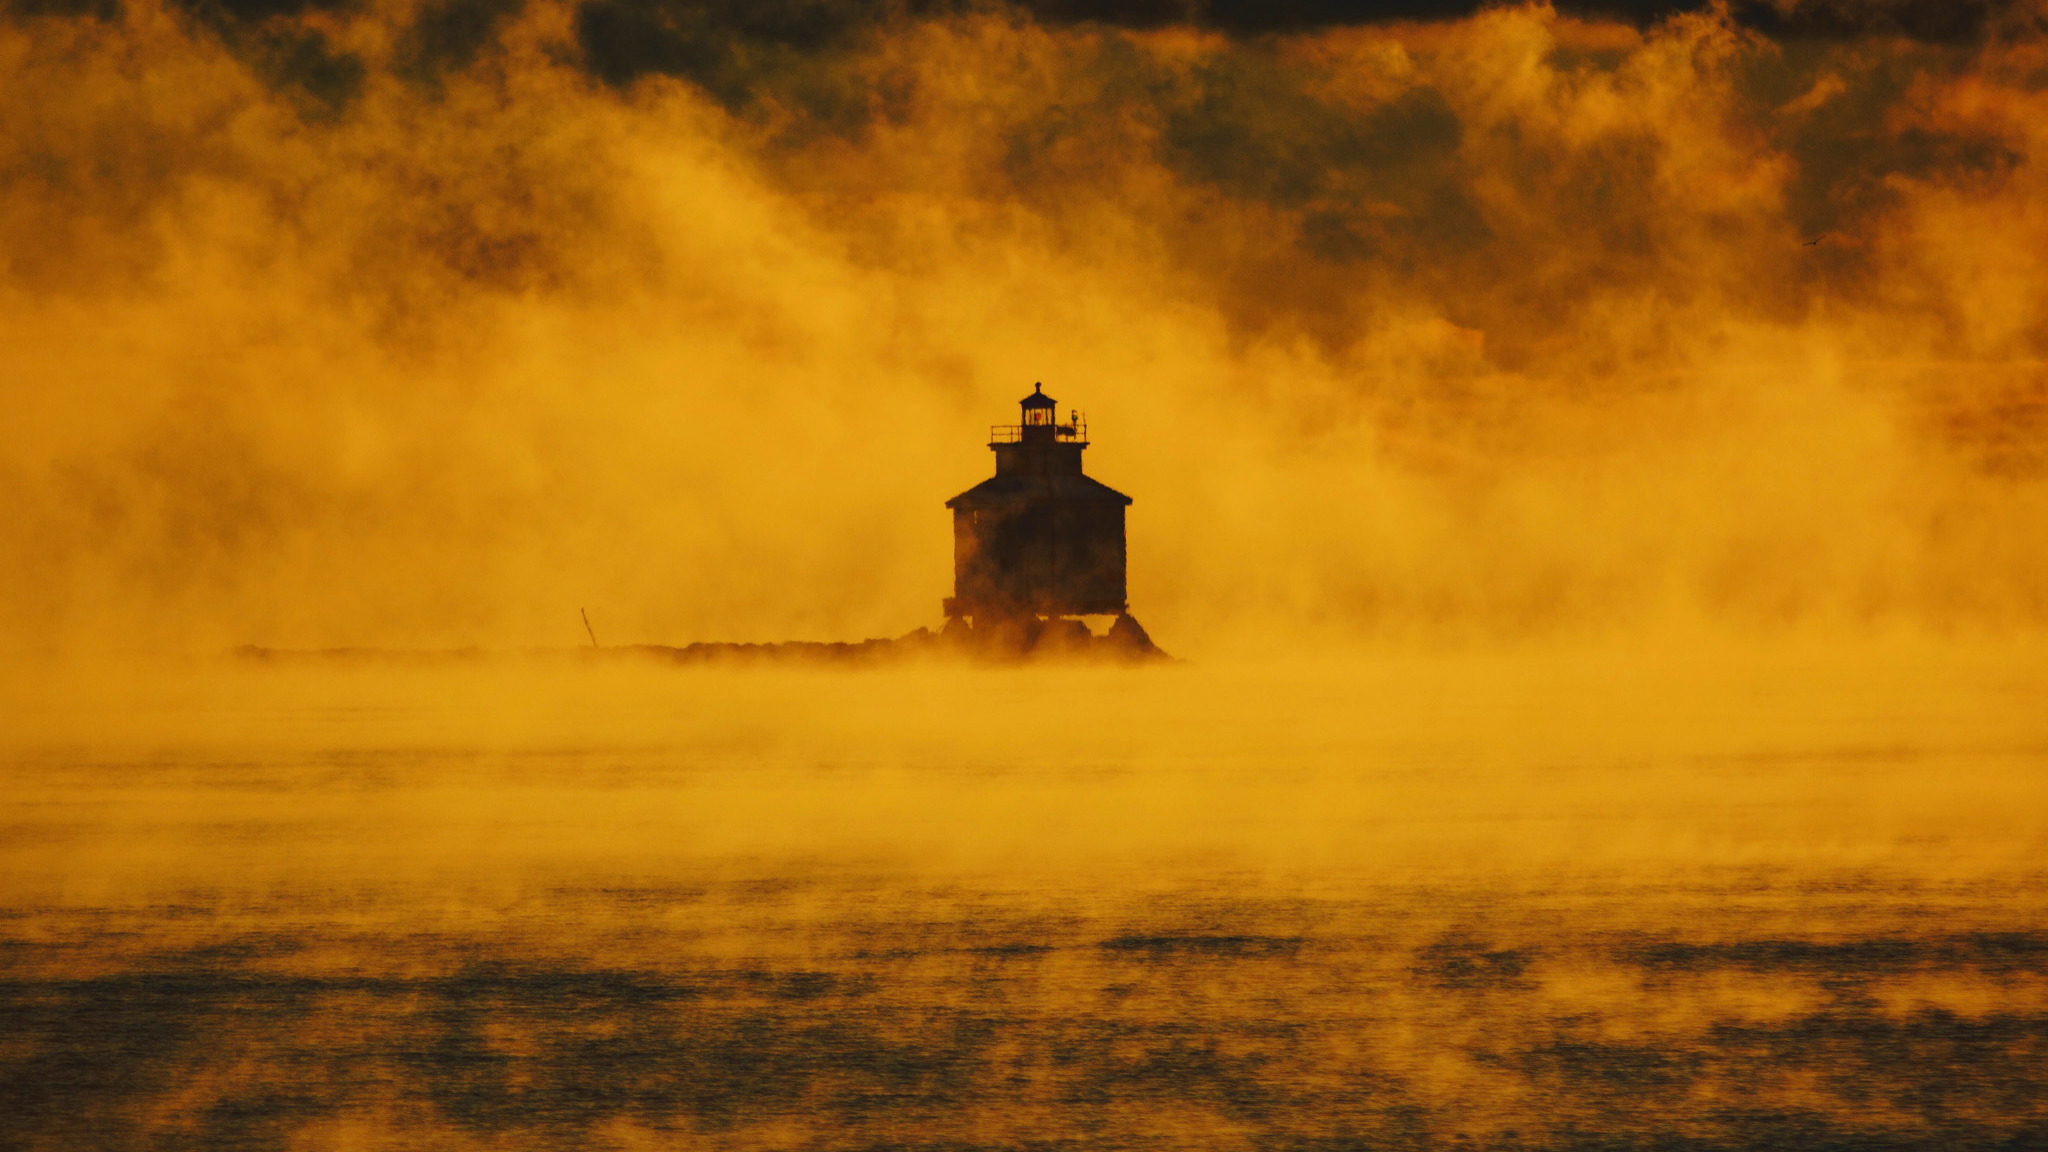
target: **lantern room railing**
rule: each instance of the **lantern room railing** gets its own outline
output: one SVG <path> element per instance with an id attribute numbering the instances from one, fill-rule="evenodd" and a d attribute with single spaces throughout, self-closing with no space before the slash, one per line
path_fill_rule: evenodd
<path id="1" fill-rule="evenodd" d="M 1077 420 L 1070 423 L 1053 426 L 1054 440 L 1060 443 L 1074 443 L 1086 445 L 1088 441 L 1086 421 Z M 991 425 L 990 440 L 991 445 L 1017 443 L 1022 441 L 1026 426 L 1019 424 Z"/>

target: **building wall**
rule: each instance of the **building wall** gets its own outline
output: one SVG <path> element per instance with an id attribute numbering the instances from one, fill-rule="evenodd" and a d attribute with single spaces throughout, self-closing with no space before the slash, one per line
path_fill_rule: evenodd
<path id="1" fill-rule="evenodd" d="M 955 510 L 955 595 L 965 615 L 1018 614 L 1063 615 L 1120 612 L 1126 604 L 1124 506 L 1113 502 L 1043 501 Z"/>

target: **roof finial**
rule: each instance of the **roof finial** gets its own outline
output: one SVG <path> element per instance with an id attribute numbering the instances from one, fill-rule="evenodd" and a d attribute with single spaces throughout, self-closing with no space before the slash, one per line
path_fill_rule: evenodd
<path id="1" fill-rule="evenodd" d="M 1042 394 L 1042 382 L 1034 382 L 1034 394 Z"/>

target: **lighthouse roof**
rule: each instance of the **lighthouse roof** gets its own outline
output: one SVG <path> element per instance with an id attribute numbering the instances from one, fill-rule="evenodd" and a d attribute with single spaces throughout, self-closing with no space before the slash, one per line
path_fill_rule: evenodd
<path id="1" fill-rule="evenodd" d="M 1057 408 L 1056 400 L 1042 393 L 1042 383 L 1034 385 L 1034 393 L 1025 397 L 1021 402 L 1023 408 Z"/>
<path id="2" fill-rule="evenodd" d="M 1046 474 L 999 474 L 948 500 L 946 507 L 972 509 L 1043 501 L 1132 504 L 1131 498 L 1085 475 L 1075 472 Z"/>

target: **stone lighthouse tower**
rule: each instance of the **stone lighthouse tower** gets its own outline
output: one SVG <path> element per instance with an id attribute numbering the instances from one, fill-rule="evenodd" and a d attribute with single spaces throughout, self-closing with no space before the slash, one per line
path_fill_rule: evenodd
<path id="1" fill-rule="evenodd" d="M 1035 637 L 1042 622 L 1090 614 L 1115 614 L 1112 640 L 1150 650 L 1150 642 L 1127 612 L 1125 511 L 1133 499 L 1083 474 L 1082 453 L 1089 444 L 1086 425 L 1076 411 L 1063 423 L 1058 419 L 1056 402 L 1038 386 L 1020 402 L 1020 424 L 992 426 L 989 446 L 996 456 L 995 475 L 946 502 L 954 521 L 954 595 L 943 602 L 950 620 L 969 621 L 976 633 L 995 628 L 1021 629 Z"/>

